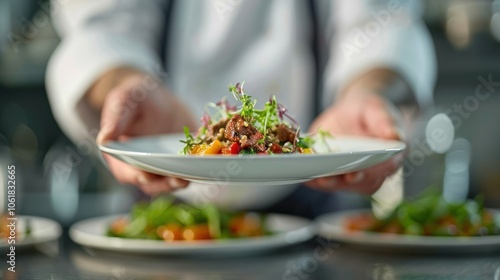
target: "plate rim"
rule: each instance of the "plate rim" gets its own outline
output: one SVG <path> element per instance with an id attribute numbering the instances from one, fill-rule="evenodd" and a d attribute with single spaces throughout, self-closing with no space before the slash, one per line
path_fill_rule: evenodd
<path id="1" fill-rule="evenodd" d="M 174 136 L 184 135 L 180 133 L 173 133 L 169 134 L 163 134 L 135 137 L 123 142 L 117 141 L 110 141 L 97 145 L 100 151 L 113 155 L 120 155 L 142 157 L 167 158 L 172 159 L 195 159 L 193 158 L 204 160 L 245 160 L 256 159 L 260 160 L 281 159 L 290 159 L 291 157 L 308 158 L 328 157 L 330 156 L 351 154 L 355 155 L 378 154 L 389 153 L 387 152 L 398 153 L 403 152 L 408 145 L 404 142 L 399 140 L 387 139 L 383 139 L 372 137 L 366 137 L 351 135 L 347 135 L 335 136 L 335 138 L 343 140 L 347 139 L 368 140 L 373 140 L 379 142 L 391 142 L 398 145 L 398 147 L 378 150 L 356 151 L 344 152 L 335 152 L 312 154 L 292 154 L 288 155 L 280 154 L 276 154 L 271 157 L 255 155 L 243 155 L 233 156 L 213 155 L 207 156 L 187 155 L 168 153 L 153 153 L 147 152 L 127 151 L 109 147 L 108 145 L 115 143 L 122 143 L 130 141 L 168 137 L 176 137 Z"/>
<path id="2" fill-rule="evenodd" d="M 110 237 L 103 234 L 94 234 L 83 232 L 77 228 L 87 223 L 96 222 L 103 223 L 107 221 L 128 215 L 128 213 L 105 215 L 82 220 L 75 223 L 69 228 L 69 235 L 72 241 L 81 246 L 119 252 L 158 254 L 174 254 L 197 253 L 212 253 L 215 249 L 224 254 L 231 253 L 240 249 L 255 251 L 266 250 L 304 242 L 315 236 L 317 232 L 314 222 L 307 218 L 285 214 L 271 213 L 266 215 L 289 217 L 300 219 L 307 223 L 303 227 L 263 238 L 242 238 L 216 241 L 210 240 L 204 241 L 190 242 L 180 241 L 169 243 L 164 242 L 160 240 L 136 239 L 130 239 L 115 237 Z M 133 241 L 136 244 L 129 246 L 123 246 L 129 240 Z M 92 242 L 91 239 L 99 238 L 99 242 Z M 144 243 L 150 246 L 144 248 Z M 159 245 L 168 245 L 171 247 L 165 246 L 156 246 Z M 105 245 L 105 240 L 109 243 Z"/>
<path id="3" fill-rule="evenodd" d="M 411 247 L 416 248 L 443 248 L 445 247 L 462 248 L 484 246 L 500 246 L 500 235 L 461 237 L 431 236 L 418 236 L 395 234 L 388 234 L 372 232 L 356 231 L 349 232 L 343 227 L 333 224 L 326 223 L 325 220 L 329 219 L 338 222 L 342 222 L 346 217 L 358 214 L 370 213 L 371 209 L 355 209 L 324 214 L 315 219 L 318 236 L 324 238 L 341 242 L 348 244 L 376 247 L 397 248 Z M 495 213 L 495 215 L 500 215 L 500 210 L 487 208 Z"/>

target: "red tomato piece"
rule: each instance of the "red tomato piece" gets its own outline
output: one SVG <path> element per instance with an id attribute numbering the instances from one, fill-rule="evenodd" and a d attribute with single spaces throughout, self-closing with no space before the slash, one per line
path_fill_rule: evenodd
<path id="1" fill-rule="evenodd" d="M 240 150 L 241 152 L 241 147 L 238 142 L 233 142 L 230 147 L 230 153 L 233 154 L 239 154 Z"/>
<path id="2" fill-rule="evenodd" d="M 270 147 L 270 151 L 275 154 L 279 154 L 282 153 L 282 147 L 278 144 L 272 144 Z"/>

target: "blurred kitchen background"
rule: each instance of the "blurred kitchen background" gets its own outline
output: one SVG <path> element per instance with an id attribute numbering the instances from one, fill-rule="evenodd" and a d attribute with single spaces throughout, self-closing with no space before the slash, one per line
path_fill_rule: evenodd
<path id="1" fill-rule="evenodd" d="M 99 159 L 87 156 L 90 145 L 76 147 L 64 136 L 53 118 L 45 92 L 44 79 L 46 64 L 59 40 L 51 24 L 49 15 L 50 7 L 47 0 L 0 0 L 0 179 L 8 164 L 15 163 L 17 172 L 18 213 L 51 217 L 66 225 L 75 220 L 102 214 L 126 211 L 139 193 L 135 188 L 119 186 L 106 171 Z M 425 19 L 434 41 L 438 62 L 438 80 L 435 90 L 436 108 L 422 119 L 423 127 L 432 115 L 440 112 L 459 117 L 460 123 L 456 123 L 455 141 L 446 153 L 429 153 L 423 148 L 413 148 L 425 153 L 424 157 L 414 154 L 413 163 L 409 162 L 411 176 L 405 176 L 405 196 L 413 195 L 428 185 L 443 186 L 452 197 L 473 196 L 483 193 L 488 207 L 500 207 L 500 86 L 485 100 L 474 99 L 476 87 L 480 84 L 480 77 L 500 82 L 500 0 L 426 0 Z M 346 207 L 366 204 L 366 200 L 351 194 L 344 194 Z M 454 103 L 470 109 L 462 115 L 456 111 Z"/>

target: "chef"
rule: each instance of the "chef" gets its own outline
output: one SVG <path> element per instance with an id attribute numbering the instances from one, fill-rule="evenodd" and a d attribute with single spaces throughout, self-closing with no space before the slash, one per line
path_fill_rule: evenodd
<path id="1" fill-rule="evenodd" d="M 103 0 L 97 1 L 75 0 L 52 0 L 53 22 L 62 40 L 49 62 L 46 81 L 50 102 L 56 119 L 65 133 L 75 142 L 82 141 L 91 130 L 98 129 L 97 143 L 145 135 L 180 132 L 185 124 L 196 130 L 205 103 L 218 100 L 227 93 L 227 84 L 245 81 L 246 92 L 261 101 L 267 101 L 272 94 L 294 115 L 304 131 L 326 130 L 335 135 L 356 135 L 399 140 L 403 135 L 391 108 L 409 104 L 422 108 L 431 104 L 436 71 L 436 65 L 431 38 L 421 19 L 421 1 L 401 0 L 334 0 L 330 1 L 284 0 Z M 378 189 L 386 177 L 395 172 L 401 163 L 400 156 L 372 168 L 344 175 L 318 179 L 308 182 L 306 186 L 324 191 L 351 190 L 363 193 L 372 193 Z M 189 183 L 179 179 L 147 173 L 104 154 L 110 170 L 118 181 L 139 186 L 146 193 L 155 194 L 185 187 Z"/>

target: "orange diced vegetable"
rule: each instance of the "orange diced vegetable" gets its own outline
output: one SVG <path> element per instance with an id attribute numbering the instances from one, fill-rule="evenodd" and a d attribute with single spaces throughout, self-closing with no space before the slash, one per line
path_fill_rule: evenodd
<path id="1" fill-rule="evenodd" d="M 198 144 L 200 145 L 196 145 L 191 149 L 190 154 L 195 155 L 203 155 L 205 151 L 208 147 L 208 145 L 206 144 Z"/>
<path id="2" fill-rule="evenodd" d="M 239 237 L 245 237 L 260 236 L 263 234 L 262 229 L 262 225 L 261 220 L 259 216 L 255 214 L 247 214 L 249 213 L 237 216 L 232 219 L 229 224 L 229 227 L 232 233 Z"/>
<path id="3" fill-rule="evenodd" d="M 168 225 L 164 225 L 157 228 L 157 235 L 163 239 L 164 240 L 168 242 L 176 240 L 182 240 L 182 234 L 183 230 L 182 229 L 179 225 L 175 224 L 166 224 Z"/>
<path id="4" fill-rule="evenodd" d="M 311 148 L 304 148 L 302 151 L 303 154 L 312 154 L 313 153 Z"/>
<path id="5" fill-rule="evenodd" d="M 212 239 L 212 238 L 210 234 L 209 229 L 207 224 L 197 224 L 199 225 L 194 225 L 185 227 L 182 234 L 184 240 L 190 241 L 191 240 L 197 240 Z"/>
<path id="6" fill-rule="evenodd" d="M 216 138 L 202 153 L 202 155 L 211 155 L 218 154 L 221 150 L 223 148 L 223 144 L 218 140 Z"/>
<path id="7" fill-rule="evenodd" d="M 122 219 L 115 220 L 111 225 L 111 231 L 115 234 L 122 234 L 128 224 L 128 220 L 125 218 L 120 218 Z"/>

